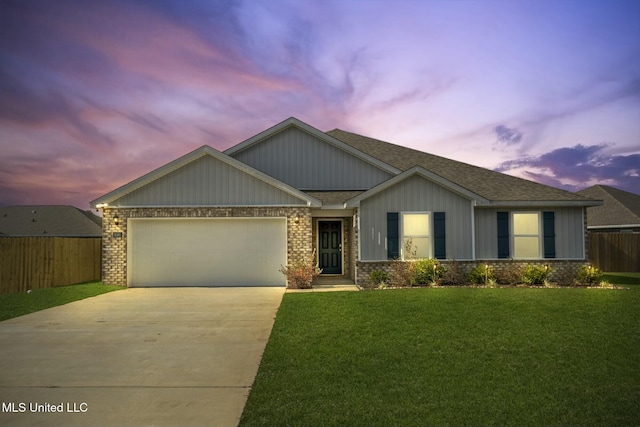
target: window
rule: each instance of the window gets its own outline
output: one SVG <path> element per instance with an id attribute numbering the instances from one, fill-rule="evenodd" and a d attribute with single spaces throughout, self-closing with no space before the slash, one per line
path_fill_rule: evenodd
<path id="1" fill-rule="evenodd" d="M 425 212 L 421 213 L 402 213 L 402 255 L 403 259 L 409 259 L 414 257 L 421 258 L 431 258 L 431 239 L 430 214 Z M 411 243 L 411 251 L 415 251 L 415 255 L 407 252 L 406 248 L 409 242 Z"/>
<path id="2" fill-rule="evenodd" d="M 540 216 L 538 212 L 528 213 L 519 213 L 513 212 L 513 242 L 514 258 L 521 259 L 535 259 L 540 258 Z"/>

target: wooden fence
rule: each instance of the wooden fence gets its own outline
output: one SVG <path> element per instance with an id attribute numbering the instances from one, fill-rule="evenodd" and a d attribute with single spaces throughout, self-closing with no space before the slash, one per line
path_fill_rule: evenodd
<path id="1" fill-rule="evenodd" d="M 61 286 L 97 280 L 101 280 L 101 238 L 28 237 L 0 237 L 0 294 L 23 292 L 31 290 Z"/>
<path id="2" fill-rule="evenodd" d="M 640 233 L 589 233 L 588 240 L 588 253 L 590 261 L 594 266 L 606 272 L 640 272 Z"/>

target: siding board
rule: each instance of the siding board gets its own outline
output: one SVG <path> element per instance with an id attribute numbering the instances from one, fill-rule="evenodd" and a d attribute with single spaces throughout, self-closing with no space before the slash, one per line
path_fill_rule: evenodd
<path id="1" fill-rule="evenodd" d="M 583 239 L 584 233 L 581 207 L 575 208 L 525 208 L 521 209 L 489 208 L 475 208 L 476 254 L 477 259 L 498 259 L 497 226 L 496 216 L 498 211 L 507 211 L 511 212 L 520 211 L 551 211 L 555 213 L 555 232 L 556 258 L 563 259 L 580 259 L 584 258 L 583 249 Z"/>
<path id="2" fill-rule="evenodd" d="M 233 154 L 232 157 L 298 189 L 311 190 L 345 190 L 368 189 L 390 178 L 390 174 L 377 167 L 311 135 L 297 128 L 288 128 L 255 145 Z"/>
<path id="3" fill-rule="evenodd" d="M 135 206 L 139 207 L 150 206 L 220 206 L 249 205 L 299 205 L 306 204 L 302 200 L 248 174 L 210 156 L 204 156 L 118 199 L 109 204 L 120 207 Z"/>
<path id="4" fill-rule="evenodd" d="M 469 200 L 439 185 L 419 176 L 413 176 L 365 200 L 360 202 L 360 213 L 361 259 L 367 261 L 384 260 L 388 257 L 384 244 L 387 233 L 386 224 L 388 212 L 426 211 L 446 213 L 445 231 L 447 252 L 445 256 L 449 259 L 472 259 L 471 216 L 471 204 Z M 379 244 L 377 237 L 379 232 L 381 236 Z"/>

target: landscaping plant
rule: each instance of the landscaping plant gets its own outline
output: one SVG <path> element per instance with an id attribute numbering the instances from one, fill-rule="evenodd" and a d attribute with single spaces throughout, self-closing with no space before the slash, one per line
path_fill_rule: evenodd
<path id="1" fill-rule="evenodd" d="M 428 259 L 420 259 L 411 263 L 411 268 L 412 278 L 411 280 L 412 284 L 423 285 L 428 285 L 437 284 L 440 279 L 444 275 L 445 269 L 437 259 Z"/>
<path id="2" fill-rule="evenodd" d="M 383 270 L 374 270 L 369 274 L 368 288 L 382 288 L 386 286 L 389 281 L 389 276 L 387 272 Z"/>
<path id="3" fill-rule="evenodd" d="M 537 265 L 528 265 L 524 270 L 522 274 L 522 283 L 529 285 L 542 285 L 547 283 L 547 279 L 549 274 L 551 273 L 551 269 L 547 266 Z"/>
<path id="4" fill-rule="evenodd" d="M 480 264 L 473 269 L 468 275 L 468 279 L 471 283 L 475 284 L 490 285 L 495 286 L 496 282 L 496 278 L 494 268 L 489 265 Z"/>
<path id="5" fill-rule="evenodd" d="M 595 267 L 585 265 L 578 270 L 576 274 L 576 281 L 578 284 L 587 285 L 591 286 L 600 284 L 603 278 L 603 272 Z"/>
<path id="6" fill-rule="evenodd" d="M 314 263 L 315 255 L 315 249 L 312 256 L 301 260 L 297 260 L 286 266 L 281 266 L 279 271 L 285 275 L 287 279 L 288 287 L 296 289 L 310 289 L 312 286 L 312 281 L 323 271 Z"/>

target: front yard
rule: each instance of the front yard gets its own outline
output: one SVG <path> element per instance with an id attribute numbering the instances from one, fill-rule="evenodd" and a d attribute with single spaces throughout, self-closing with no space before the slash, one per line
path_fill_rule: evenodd
<path id="1" fill-rule="evenodd" d="M 35 290 L 28 293 L 20 293 L 0 295 L 0 321 L 64 304 L 124 288 L 120 286 L 103 285 L 101 281 L 89 283 Z"/>
<path id="2" fill-rule="evenodd" d="M 631 286 L 629 290 L 583 289 L 482 289 L 460 288 L 410 289 L 386 291 L 291 294 L 285 295 L 260 367 L 241 420 L 240 426 L 297 426 L 308 425 L 339 426 L 510 425 L 637 425 L 640 415 L 640 286 Z"/>

